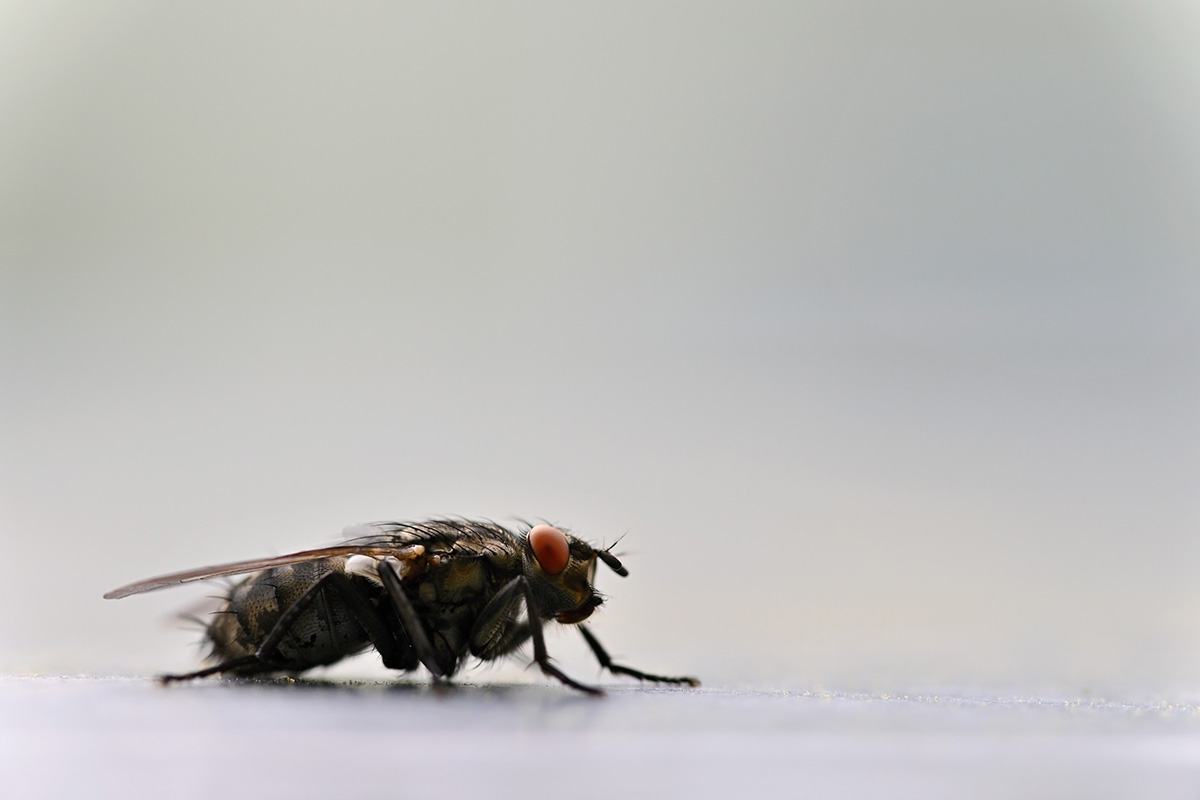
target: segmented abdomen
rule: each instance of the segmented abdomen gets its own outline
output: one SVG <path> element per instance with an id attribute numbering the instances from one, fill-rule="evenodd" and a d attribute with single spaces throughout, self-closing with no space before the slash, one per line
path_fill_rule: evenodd
<path id="1" fill-rule="evenodd" d="M 319 580 L 331 571 L 343 571 L 345 558 L 329 558 L 279 567 L 254 574 L 233 587 L 225 603 L 207 629 L 207 637 L 211 645 L 210 658 L 215 662 L 253 655 L 268 637 L 282 616 Z M 236 671 L 244 674 L 268 671 L 299 671 L 328 664 L 366 649 L 370 644 L 367 634 L 351 614 L 340 594 L 327 583 L 289 626 L 274 652 L 267 654 L 267 665 L 255 664 Z"/>

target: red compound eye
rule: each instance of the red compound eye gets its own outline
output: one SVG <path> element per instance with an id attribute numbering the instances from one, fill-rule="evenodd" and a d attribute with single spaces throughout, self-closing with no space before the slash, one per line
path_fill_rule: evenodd
<path id="1" fill-rule="evenodd" d="M 558 529 L 548 525 L 537 525 L 529 532 L 528 539 L 534 555 L 542 569 L 550 575 L 557 575 L 565 569 L 569 561 L 569 547 L 565 534 Z"/>

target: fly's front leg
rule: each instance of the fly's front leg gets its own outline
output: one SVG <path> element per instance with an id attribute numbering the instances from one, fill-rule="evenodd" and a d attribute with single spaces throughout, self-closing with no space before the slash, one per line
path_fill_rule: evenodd
<path id="1" fill-rule="evenodd" d="M 614 663 L 608 653 L 593 634 L 581 624 L 579 630 L 587 642 L 590 648 L 597 658 L 602 667 L 615 674 L 624 674 L 642 680 L 696 686 L 701 685 L 697 678 L 689 677 L 669 677 L 650 674 Z"/>
<path id="2" fill-rule="evenodd" d="M 534 660 L 545 674 L 555 678 L 566 685 L 594 696 L 602 696 L 606 693 L 601 689 L 580 683 L 571 678 L 551 664 L 545 645 L 540 614 L 527 579 L 523 577 L 514 579 L 519 581 L 525 596 L 527 614 L 529 619 L 530 633 L 533 642 Z"/>

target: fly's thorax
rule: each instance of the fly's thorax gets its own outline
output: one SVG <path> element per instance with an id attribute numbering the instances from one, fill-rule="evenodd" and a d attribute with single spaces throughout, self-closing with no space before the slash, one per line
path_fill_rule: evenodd
<path id="1" fill-rule="evenodd" d="M 547 556 L 539 550 L 536 538 L 539 530 L 550 526 L 536 526 L 522 542 L 523 569 L 543 618 L 554 618 L 566 624 L 580 622 L 587 618 L 602 601 L 593 586 L 596 569 L 596 550 L 586 542 L 570 534 L 551 529 L 565 538 L 567 547 L 564 553 Z"/>
<path id="2" fill-rule="evenodd" d="M 447 674 L 453 674 L 460 660 L 470 649 L 472 631 L 482 611 L 499 587 L 493 565 L 484 557 L 444 551 L 434 551 L 401 563 L 399 571 L 403 589 L 430 640 L 437 662 Z"/>
<path id="3" fill-rule="evenodd" d="M 416 560 L 401 573 L 406 586 L 415 588 L 415 600 L 428 604 L 467 604 L 483 598 L 489 590 L 490 574 L 487 562 L 478 558 L 457 558 L 436 553 Z"/>

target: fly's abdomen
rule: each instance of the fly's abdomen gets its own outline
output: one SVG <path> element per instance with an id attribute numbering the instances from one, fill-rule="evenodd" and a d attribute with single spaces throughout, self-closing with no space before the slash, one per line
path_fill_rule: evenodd
<path id="1" fill-rule="evenodd" d="M 345 559 L 329 558 L 271 569 L 256 574 L 233 587 L 225 604 L 208 628 L 207 637 L 212 645 L 211 658 L 217 662 L 254 655 L 277 627 L 284 615 L 298 603 L 304 602 L 294 620 L 285 624 L 285 631 L 275 647 L 265 655 L 265 663 L 250 665 L 240 672 L 297 671 L 331 663 L 366 649 L 370 644 L 369 637 L 350 611 L 340 593 L 327 583 L 305 602 L 304 595 L 332 570 L 342 571 Z"/>

